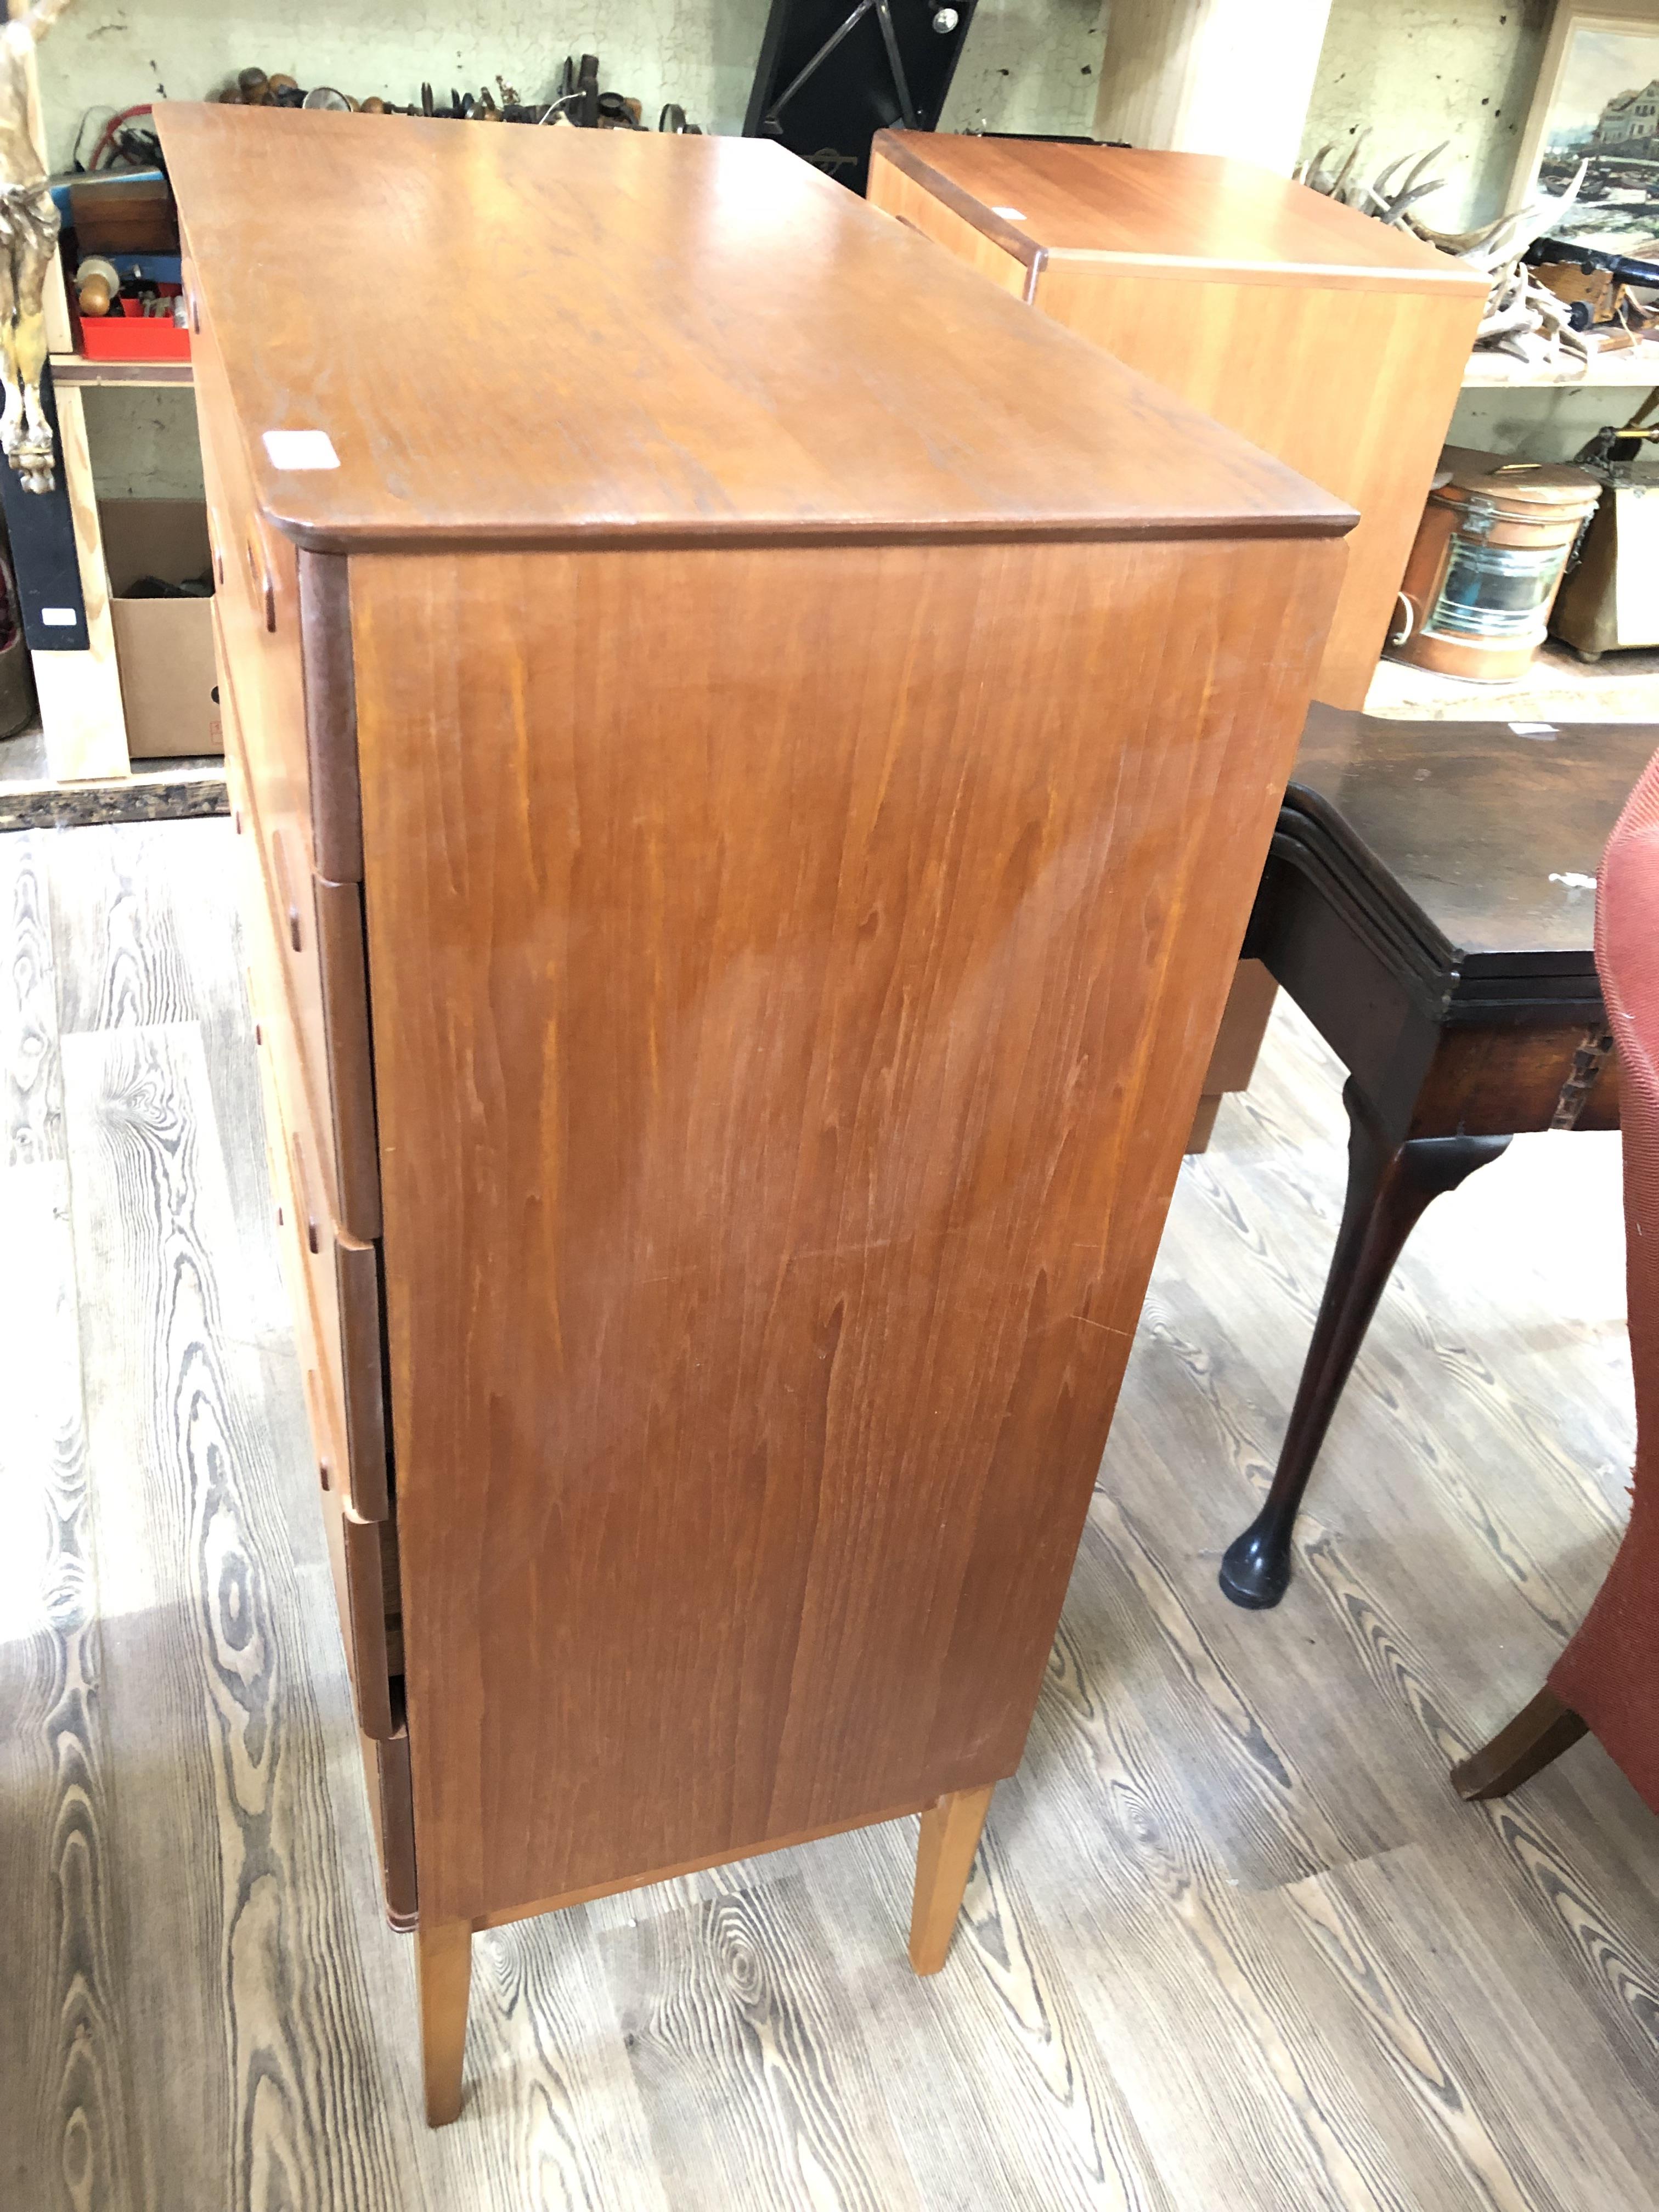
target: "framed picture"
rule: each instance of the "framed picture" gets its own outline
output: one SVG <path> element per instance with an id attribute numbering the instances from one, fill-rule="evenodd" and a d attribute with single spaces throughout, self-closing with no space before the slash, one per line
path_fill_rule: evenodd
<path id="1" fill-rule="evenodd" d="M 1589 7 L 1559 0 L 1542 58 L 1537 88 L 1522 136 L 1507 204 L 1514 210 L 1547 192 L 1559 194 L 1567 188 L 1582 161 L 1590 161 L 1578 203 L 1563 228 L 1570 235 L 1628 252 L 1659 241 L 1659 0 L 1600 0 Z"/>

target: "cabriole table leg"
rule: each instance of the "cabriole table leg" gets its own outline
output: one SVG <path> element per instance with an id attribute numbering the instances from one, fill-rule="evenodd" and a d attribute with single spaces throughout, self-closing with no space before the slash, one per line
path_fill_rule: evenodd
<path id="1" fill-rule="evenodd" d="M 1240 1607 L 1259 1608 L 1277 1605 L 1289 1583 L 1291 1544 L 1297 1512 L 1327 1429 L 1387 1281 L 1412 1229 L 1433 1199 L 1456 1188 L 1470 1173 L 1499 1157 L 1511 1140 L 1508 1136 L 1447 1136 L 1390 1142 L 1364 1096 L 1351 1079 L 1342 1094 L 1350 1121 L 1349 1174 L 1344 1210 L 1330 1270 L 1272 1486 L 1260 1516 L 1226 1550 L 1218 1577 L 1224 1594 Z"/>

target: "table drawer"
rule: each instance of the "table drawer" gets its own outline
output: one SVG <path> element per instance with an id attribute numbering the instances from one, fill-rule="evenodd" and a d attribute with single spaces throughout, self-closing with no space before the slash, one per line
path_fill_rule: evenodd
<path id="1" fill-rule="evenodd" d="M 291 823 L 271 825 L 260 806 L 257 781 L 246 750 L 240 685 L 222 643 L 220 692 L 227 760 L 235 760 L 234 824 L 257 849 L 270 939 L 275 949 L 316 1152 L 333 1216 L 346 1234 L 367 1243 L 380 1234 L 380 1201 L 361 886 L 327 881 L 308 869 Z"/>
<path id="2" fill-rule="evenodd" d="M 378 1257 L 374 1246 L 337 1231 L 319 1194 L 313 1139 L 270 942 L 258 909 L 260 893 L 258 864 L 250 863 L 245 907 L 255 909 L 248 915 L 248 984 L 264 1073 L 276 1105 L 268 1133 L 272 1151 L 282 1152 L 279 1188 L 285 1193 L 333 1425 L 343 1443 L 342 1478 L 354 1511 L 368 1521 L 385 1519 L 390 1510 Z"/>

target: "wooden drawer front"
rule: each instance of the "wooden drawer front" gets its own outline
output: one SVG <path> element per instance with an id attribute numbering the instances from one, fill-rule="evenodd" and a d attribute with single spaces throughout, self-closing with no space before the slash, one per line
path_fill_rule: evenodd
<path id="1" fill-rule="evenodd" d="M 411 1781 L 407 1734 L 401 1727 L 390 1739 L 379 1742 L 360 1734 L 371 1819 L 388 1920 L 393 1927 L 404 1931 L 416 1926 L 417 1916 Z"/>
<path id="2" fill-rule="evenodd" d="M 337 1231 L 320 1198 L 307 1115 L 269 937 L 263 927 L 262 892 L 257 865 L 251 863 L 244 904 L 247 918 L 249 986 L 265 1081 L 277 1103 L 269 1133 L 272 1146 L 283 1150 L 281 1187 L 288 1194 L 295 1243 L 335 1430 L 343 1444 L 341 1476 L 353 1510 L 366 1520 L 383 1520 L 390 1512 L 377 1254 L 374 1247 Z"/>
<path id="3" fill-rule="evenodd" d="M 386 1554 L 396 1540 L 390 1521 L 367 1521 L 353 1510 L 342 1472 L 348 1463 L 319 1344 L 324 1335 L 314 1295 L 314 1279 L 307 1267 L 302 1199 L 297 1199 L 287 1166 L 291 1155 L 268 1053 L 262 1049 L 268 1157 L 276 1204 L 279 1250 L 293 1316 L 321 1495 L 325 1532 L 359 1725 L 365 1734 L 378 1740 L 390 1737 L 402 1723 L 401 1683 L 394 1686 L 393 1670 L 402 1673 L 396 1571 L 386 1572 Z"/>
<path id="4" fill-rule="evenodd" d="M 258 706 L 261 726 L 255 735 L 259 780 L 271 786 L 265 811 L 289 812 L 304 827 L 311 862 L 330 881 L 362 881 L 362 864 L 347 563 L 343 556 L 300 550 L 259 512 L 216 345 L 205 323 L 192 266 L 185 256 L 184 283 L 191 320 L 196 394 L 217 587 L 251 713 Z"/>
<path id="5" fill-rule="evenodd" d="M 369 1243 L 380 1234 L 380 1197 L 371 1060 L 361 887 L 325 880 L 307 867 L 291 823 L 271 825 L 263 813 L 246 739 L 240 686 L 222 647 L 220 691 L 228 759 L 236 754 L 238 798 L 232 803 L 236 827 L 257 848 L 269 935 L 282 973 L 281 1000 L 289 1020 L 299 1082 L 303 1087 L 317 1158 L 334 1218 L 347 1236 Z"/>
<path id="6" fill-rule="evenodd" d="M 284 824 L 312 866 L 313 848 L 304 700 L 296 553 L 290 541 L 268 526 L 257 510 L 216 350 L 205 335 L 193 340 L 194 374 L 216 590 L 215 605 L 222 639 L 222 666 L 228 665 L 234 677 L 241 714 L 252 799 L 269 824 Z"/>

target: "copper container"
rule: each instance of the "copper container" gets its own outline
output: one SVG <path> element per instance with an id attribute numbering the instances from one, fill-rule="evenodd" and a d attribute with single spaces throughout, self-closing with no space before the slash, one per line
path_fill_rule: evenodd
<path id="1" fill-rule="evenodd" d="M 1401 620 L 1387 647 L 1389 656 L 1470 682 L 1504 683 L 1523 674 L 1546 635 L 1548 615 L 1577 537 L 1596 506 L 1602 486 L 1589 471 L 1571 466 L 1505 459 L 1497 454 L 1447 447 L 1409 558 L 1401 592 Z"/>

